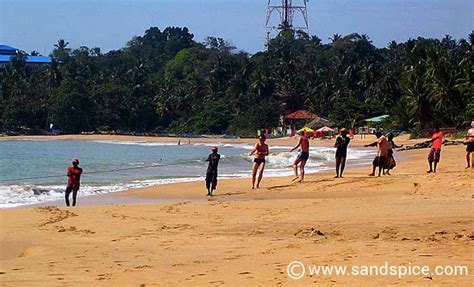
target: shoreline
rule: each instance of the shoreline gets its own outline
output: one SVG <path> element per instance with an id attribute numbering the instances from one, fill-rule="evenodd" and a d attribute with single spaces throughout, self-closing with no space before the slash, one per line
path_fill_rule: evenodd
<path id="1" fill-rule="evenodd" d="M 181 137 L 162 137 L 140 136 L 105 135 L 104 135 L 52 135 L 48 136 L 10 136 L 0 137 L 0 141 L 43 140 L 66 140 L 101 141 L 114 141 L 137 142 L 155 142 L 172 143 L 181 141 L 181 145 L 186 146 L 190 140 L 192 144 L 201 143 L 210 144 L 214 143 L 229 144 L 247 144 L 254 145 L 258 139 L 254 138 L 244 138 L 232 139 L 216 137 L 189 138 Z M 267 139 L 267 143 L 270 145 L 293 146 L 297 144 L 298 136 L 293 137 L 271 138 Z M 355 135 L 351 141 L 350 146 L 357 147 L 363 147 L 363 145 L 375 141 L 375 135 L 366 135 L 362 140 L 359 135 Z M 327 147 L 334 147 L 334 139 L 323 139 L 318 138 L 309 141 L 316 146 Z M 408 133 L 395 138 L 397 143 L 406 144 L 414 144 L 425 140 L 427 139 L 420 139 L 410 140 Z"/>
<path id="2" fill-rule="evenodd" d="M 163 189 L 168 190 L 168 185 L 178 188 L 185 183 L 190 183 L 192 187 L 200 185 L 202 180 L 200 177 L 196 179 L 182 182 L 177 182 L 158 184 L 146 187 L 134 187 L 119 191 L 113 191 L 100 194 L 82 196 L 78 197 L 78 204 L 92 205 L 111 204 L 124 204 L 147 203 L 143 198 L 133 198 L 127 194 L 133 194 L 136 190 L 159 189 Z M 63 136 L 55 137 L 49 140 L 77 140 L 92 141 L 103 140 L 126 141 L 138 142 L 135 136 L 126 136 L 126 138 L 113 136 L 104 138 L 100 135 L 88 136 L 90 135 L 79 135 L 79 139 L 74 135 Z M 59 198 L 43 202 L 14 206 L 1 209 L 42 207 L 51 205 L 64 206 L 64 198 Z M 367 159 L 367 162 L 360 162 L 360 160 L 348 160 L 346 171 L 353 169 L 361 169 L 366 168 L 371 165 L 371 160 Z M 307 173 L 307 177 L 318 175 L 324 177 L 332 177 L 334 167 L 332 166 L 323 169 Z M 291 140 L 296 142 L 296 138 L 285 138 L 269 140 L 271 145 L 285 146 L 291 148 Z M 220 184 L 227 181 L 235 181 L 239 186 L 242 182 L 249 181 L 251 175 L 233 178 L 226 177 L 218 179 Z M 373 141 L 372 136 L 363 140 L 356 138 L 350 142 L 354 148 L 359 148 L 368 141 Z M 333 140 L 312 140 L 314 148 L 314 141 L 316 147 L 332 147 Z M 180 194 L 168 194 L 160 200 L 167 201 L 178 201 L 182 199 Z M 264 178 L 264 181 L 270 179 L 275 180 L 284 178 L 290 180 L 294 177 L 290 175 L 272 175 Z M 402 153 L 398 152 L 395 157 L 399 163 L 409 157 L 408 151 Z M 236 142 L 236 140 L 227 140 L 224 144 L 237 144 L 246 143 L 250 141 L 254 142 L 254 139 L 247 139 L 243 142 Z M 171 138 L 153 138 L 145 142 L 165 142 Z M 406 144 L 408 142 L 413 143 L 406 137 L 397 138 L 397 142 Z M 200 194 L 196 196 L 189 194 L 189 200 L 200 200 L 203 198 Z M 36 136 L 20 137 L 20 140 L 38 140 L 37 135 Z M 205 143 L 216 143 L 214 139 L 206 139 Z M 10 137 L 9 140 L 18 140 L 18 137 Z M 156 203 L 160 202 L 155 198 L 150 200 Z M 375 155 L 375 148 L 366 148 L 371 151 L 372 149 Z M 195 142 L 191 144 L 199 144 L 203 142 Z M 216 196 L 219 192 L 219 186 L 216 194 Z M 145 137 L 139 137 L 141 140 Z M 292 169 L 288 167 L 289 172 Z M 43 140 L 41 136 L 39 140 Z"/>
<path id="3" fill-rule="evenodd" d="M 80 206 L 68 208 L 54 206 L 6 209 L 0 210 L 0 282 L 7 286 L 36 286 L 38 281 L 48 285 L 82 286 L 153 285 L 158 283 L 169 286 L 236 285 L 244 286 L 305 285 L 365 286 L 369 285 L 470 286 L 474 274 L 474 224 L 472 179 L 474 169 L 464 170 L 464 149 L 459 146 L 444 147 L 438 174 L 426 174 L 427 149 L 408 151 L 406 160 L 399 160 L 392 176 L 368 177 L 368 167 L 346 169 L 345 178 L 335 179 L 328 173 L 310 174 L 302 184 L 291 183 L 289 178 L 263 178 L 261 189 L 251 191 L 248 179 L 220 180 L 218 196 L 206 201 L 203 183 L 191 182 L 139 189 L 107 195 L 145 199 L 151 202 L 140 203 Z M 298 281 L 289 278 L 286 270 L 288 264 L 296 259 L 306 264 L 354 266 L 359 265 L 383 265 L 385 261 L 394 266 L 467 266 L 470 275 L 456 276 L 359 276 L 306 276 Z M 159 202 L 155 200 L 177 197 L 182 199 L 177 202 Z"/>

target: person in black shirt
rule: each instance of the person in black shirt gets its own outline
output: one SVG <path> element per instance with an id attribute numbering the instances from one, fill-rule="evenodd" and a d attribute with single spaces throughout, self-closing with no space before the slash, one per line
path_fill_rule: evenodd
<path id="1" fill-rule="evenodd" d="M 336 153 L 336 174 L 335 178 L 343 177 L 343 173 L 344 171 L 347 154 L 347 149 L 351 139 L 347 136 L 348 132 L 344 127 L 342 130 L 341 128 L 341 133 L 336 139 L 335 147 L 337 148 Z"/>
<path id="2" fill-rule="evenodd" d="M 218 148 L 213 146 L 212 151 L 212 152 L 208 157 L 206 161 L 209 162 L 206 175 L 206 187 L 208 191 L 207 196 L 213 196 L 212 192 L 216 189 L 217 185 L 218 167 L 220 156 L 218 153 Z"/>

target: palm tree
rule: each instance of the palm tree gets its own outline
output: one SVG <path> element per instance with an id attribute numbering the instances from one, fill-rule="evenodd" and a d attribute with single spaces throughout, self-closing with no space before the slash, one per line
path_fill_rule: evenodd
<path id="1" fill-rule="evenodd" d="M 336 33 L 337 34 L 334 34 L 332 38 L 328 38 L 331 40 L 331 44 L 333 45 L 338 42 L 338 41 L 342 39 L 342 36 L 340 34 Z"/>
<path id="2" fill-rule="evenodd" d="M 54 44 L 54 49 L 52 55 L 53 58 L 61 62 L 66 62 L 68 59 L 70 55 L 71 49 L 67 47 L 69 44 L 69 42 L 67 42 L 63 39 L 59 39 L 57 44 Z"/>

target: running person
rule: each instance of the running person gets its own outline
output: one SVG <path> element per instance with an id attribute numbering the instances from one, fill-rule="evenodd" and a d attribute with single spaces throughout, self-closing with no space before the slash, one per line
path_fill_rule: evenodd
<path id="1" fill-rule="evenodd" d="M 467 145 L 466 150 L 466 155 L 467 167 L 465 168 L 474 168 L 474 121 L 472 121 L 471 124 L 471 129 L 469 129 L 466 135 L 466 143 Z"/>
<path id="2" fill-rule="evenodd" d="M 265 157 L 269 155 L 269 150 L 268 145 L 264 142 L 266 141 L 266 137 L 262 134 L 259 138 L 259 142 L 256 144 L 254 148 L 250 154 L 251 156 L 255 154 L 255 156 L 252 171 L 252 189 L 256 188 L 255 187 L 255 184 L 257 173 L 258 170 L 259 172 L 257 185 L 256 187 L 259 188 L 261 180 L 262 180 L 264 168 L 265 168 Z"/>
<path id="3" fill-rule="evenodd" d="M 375 176 L 375 172 L 377 167 L 379 168 L 378 176 L 380 177 L 384 167 L 388 154 L 388 143 L 386 137 L 382 135 L 383 134 L 379 131 L 378 130 L 375 134 L 378 140 L 373 143 L 366 145 L 365 146 L 365 147 L 376 146 L 378 147 L 377 156 L 374 158 L 373 163 L 373 168 L 372 173 L 368 175 L 370 176 Z"/>
<path id="4" fill-rule="evenodd" d="M 426 172 L 428 173 L 432 173 L 432 172 L 436 173 L 437 166 L 438 162 L 439 164 L 441 151 L 443 140 L 444 142 L 444 134 L 440 131 L 439 127 L 435 127 L 433 132 L 432 139 L 428 142 L 432 142 L 432 146 L 430 152 L 428 156 L 429 167 L 430 169 Z"/>
<path id="5" fill-rule="evenodd" d="M 347 130 L 344 127 L 342 130 L 341 128 L 341 133 L 336 139 L 335 147 L 337 148 L 335 157 L 336 159 L 336 174 L 335 178 L 343 177 L 343 172 L 344 172 L 347 155 L 347 149 L 349 144 L 351 140 L 351 138 L 347 136 L 348 134 Z"/>
<path id="6" fill-rule="evenodd" d="M 294 171 L 296 177 L 292 180 L 294 181 L 299 178 L 298 173 L 298 165 L 300 165 L 300 171 L 301 177 L 299 181 L 299 182 L 303 182 L 305 174 L 305 167 L 306 163 L 309 158 L 309 147 L 310 145 L 308 137 L 306 135 L 305 131 L 302 131 L 298 133 L 300 137 L 298 145 L 291 149 L 290 152 L 292 152 L 300 147 L 300 151 L 293 165 Z"/>
<path id="7" fill-rule="evenodd" d="M 72 164 L 73 164 L 72 168 L 71 166 L 67 168 L 67 173 L 68 183 L 65 192 L 65 197 L 66 205 L 70 207 L 69 196 L 72 191 L 73 197 L 73 201 L 72 206 L 76 206 L 76 201 L 77 193 L 80 187 L 80 178 L 83 171 L 78 165 L 79 165 L 79 160 L 77 159 L 73 159 Z"/>
<path id="8" fill-rule="evenodd" d="M 212 152 L 208 157 L 206 161 L 209 162 L 206 175 L 206 184 L 207 192 L 208 190 L 207 196 L 213 196 L 212 192 L 216 189 L 217 185 L 218 168 L 218 164 L 220 159 L 220 155 L 218 153 L 218 148 L 213 146 L 212 151 Z"/>

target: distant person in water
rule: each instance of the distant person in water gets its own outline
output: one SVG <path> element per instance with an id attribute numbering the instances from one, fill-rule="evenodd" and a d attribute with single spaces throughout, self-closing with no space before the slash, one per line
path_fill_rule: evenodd
<path id="1" fill-rule="evenodd" d="M 265 167 L 265 157 L 268 156 L 269 152 L 269 148 L 267 144 L 265 143 L 266 139 L 265 135 L 261 135 L 260 137 L 259 135 L 259 141 L 255 146 L 250 155 L 255 155 L 252 171 L 252 189 L 256 188 L 255 187 L 255 183 L 257 175 L 257 172 L 259 172 L 258 179 L 256 187 L 259 188 L 263 176 L 263 172 Z"/>
<path id="2" fill-rule="evenodd" d="M 390 170 L 394 169 L 396 165 L 396 163 L 395 159 L 393 155 L 394 151 L 395 148 L 399 148 L 403 147 L 403 144 L 399 146 L 393 141 L 394 137 L 395 136 L 391 133 L 390 132 L 387 136 L 388 144 L 388 151 L 387 158 L 386 160 L 384 170 L 385 168 L 385 174 L 390 175 Z"/>
<path id="3" fill-rule="evenodd" d="M 347 130 L 344 128 L 342 128 L 340 134 L 336 139 L 335 145 L 336 149 L 336 153 L 335 157 L 336 161 L 336 174 L 335 178 L 343 177 L 343 172 L 344 172 L 347 155 L 347 152 L 348 146 L 351 140 L 351 138 L 347 136 L 348 134 Z"/>
<path id="4" fill-rule="evenodd" d="M 375 176 L 375 172 L 378 166 L 378 176 L 380 177 L 384 168 L 385 162 L 387 158 L 388 154 L 388 142 L 385 136 L 382 135 L 382 132 L 378 131 L 375 134 L 378 140 L 374 142 L 364 146 L 367 147 L 376 146 L 378 147 L 377 156 L 374 158 L 373 163 L 373 168 L 372 173 L 368 175 L 371 176 Z"/>
<path id="5" fill-rule="evenodd" d="M 207 196 L 213 196 L 212 192 L 216 189 L 217 185 L 218 169 L 218 164 L 220 159 L 220 155 L 218 153 L 218 148 L 213 146 L 212 151 L 212 152 L 208 157 L 206 161 L 209 162 L 206 175 L 206 184 L 207 192 L 208 190 Z"/>
<path id="6" fill-rule="evenodd" d="M 293 148 L 289 151 L 292 152 L 299 148 L 300 150 L 293 164 L 294 172 L 296 177 L 292 180 L 294 181 L 298 179 L 299 177 L 299 182 L 303 182 L 304 181 L 305 171 L 305 167 L 306 163 L 309 158 L 309 151 L 310 143 L 305 131 L 301 131 L 297 134 L 300 136 L 298 144 Z M 301 177 L 298 176 L 298 166 L 299 164 L 300 173 Z"/>
<path id="7" fill-rule="evenodd" d="M 76 204 L 77 193 L 80 187 L 80 181 L 81 175 L 83 171 L 79 166 L 79 160 L 77 159 L 73 159 L 72 164 L 73 166 L 68 167 L 67 170 L 67 174 L 68 182 L 67 187 L 65 191 L 65 197 L 66 205 L 70 207 L 69 196 L 72 191 L 73 197 L 72 207 L 73 206 L 77 205 Z"/>
<path id="8" fill-rule="evenodd" d="M 474 168 L 474 121 L 471 122 L 471 127 L 468 131 L 466 135 L 466 145 L 467 143 L 466 151 L 466 155 L 467 167 L 465 168 Z"/>
<path id="9" fill-rule="evenodd" d="M 432 173 L 432 172 L 436 173 L 437 166 L 440 160 L 440 158 L 441 150 L 444 139 L 444 134 L 440 131 L 439 127 L 435 127 L 433 132 L 432 139 L 428 142 L 432 142 L 432 146 L 428 156 L 429 169 L 426 173 Z"/>

